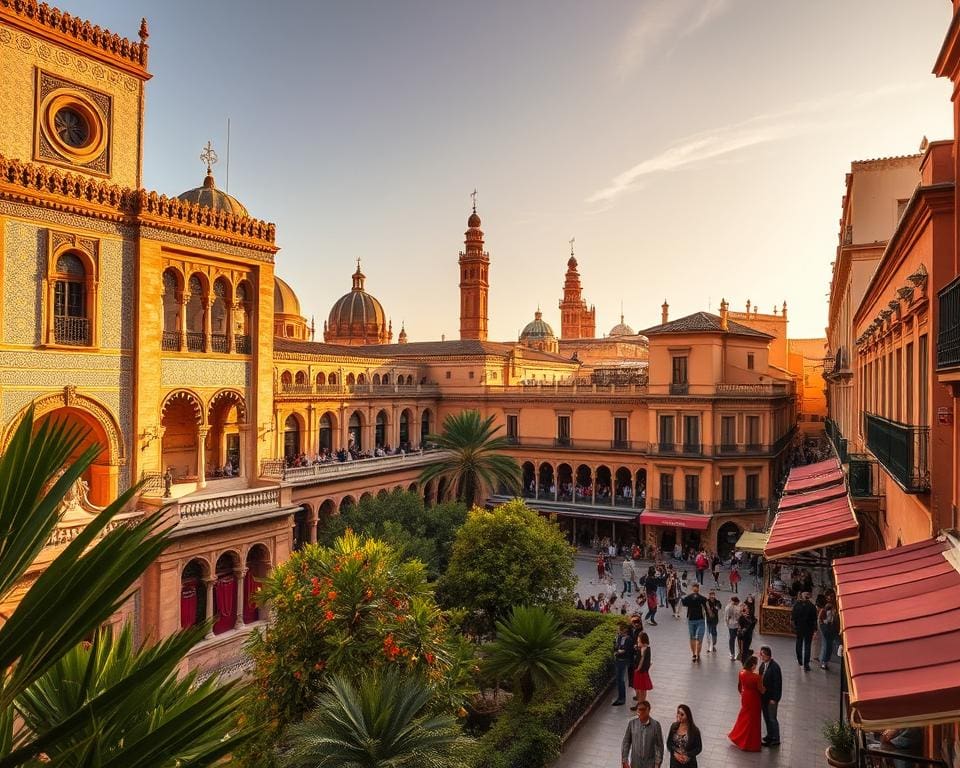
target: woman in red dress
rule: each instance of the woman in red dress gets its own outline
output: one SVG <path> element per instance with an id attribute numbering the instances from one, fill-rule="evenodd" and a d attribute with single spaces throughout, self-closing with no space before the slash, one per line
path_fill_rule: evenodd
<path id="1" fill-rule="evenodd" d="M 758 660 L 756 656 L 752 655 L 747 658 L 740 673 L 738 686 L 741 696 L 741 707 L 736 722 L 727 737 L 742 751 L 761 752 L 761 695 L 764 690 L 761 677 L 756 671 Z"/>

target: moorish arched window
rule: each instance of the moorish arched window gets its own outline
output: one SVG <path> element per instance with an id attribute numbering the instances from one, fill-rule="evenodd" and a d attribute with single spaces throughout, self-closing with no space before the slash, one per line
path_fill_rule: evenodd
<path id="1" fill-rule="evenodd" d="M 54 280 L 54 339 L 57 344 L 87 346 L 91 345 L 91 325 L 88 313 L 89 303 L 87 293 L 87 271 L 81 258 L 75 254 L 67 252 L 59 256 L 56 261 Z"/>

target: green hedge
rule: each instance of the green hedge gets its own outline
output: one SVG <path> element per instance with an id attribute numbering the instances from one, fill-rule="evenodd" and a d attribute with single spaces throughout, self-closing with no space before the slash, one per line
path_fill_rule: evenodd
<path id="1" fill-rule="evenodd" d="M 614 675 L 612 647 L 618 618 L 590 612 L 570 610 L 560 612 L 560 618 L 569 627 L 571 636 L 586 633 L 580 638 L 576 652 L 581 660 L 562 689 L 537 697 L 526 707 L 516 698 L 501 714 L 494 725 L 477 743 L 477 748 L 470 765 L 474 768 L 542 768 L 552 762 L 559 753 L 563 734 L 574 724 L 610 682 Z"/>

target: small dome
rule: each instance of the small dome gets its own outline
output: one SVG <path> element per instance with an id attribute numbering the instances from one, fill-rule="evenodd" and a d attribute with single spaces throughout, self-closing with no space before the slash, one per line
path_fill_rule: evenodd
<path id="1" fill-rule="evenodd" d="M 468 220 L 468 227 L 473 228 L 478 228 L 481 224 L 481 220 L 479 216 L 476 212 L 474 209 Z"/>
<path id="2" fill-rule="evenodd" d="M 578 263 L 575 257 L 571 255 L 571 256 L 568 261 L 568 268 L 571 269 L 575 269 L 578 265 Z"/>
<path id="3" fill-rule="evenodd" d="M 608 335 L 612 337 L 621 336 L 632 336 L 636 335 L 634 329 L 628 325 L 624 323 L 624 317 L 621 313 L 620 322 L 611 329 Z"/>
<path id="4" fill-rule="evenodd" d="M 353 283 L 351 291 L 336 301 L 329 314 L 325 334 L 325 341 L 332 343 L 359 344 L 386 344 L 392 339 L 392 331 L 389 327 L 385 312 L 380 302 L 364 290 L 365 275 L 361 271 L 358 259 L 357 269 L 352 277 Z"/>
<path id="5" fill-rule="evenodd" d="M 299 316 L 301 313 L 300 303 L 296 295 L 290 286 L 283 280 L 275 276 L 274 301 L 274 314 L 286 314 Z"/>
<path id="6" fill-rule="evenodd" d="M 212 173 L 208 172 L 201 186 L 187 191 L 177 195 L 177 199 L 189 202 L 242 217 L 250 217 L 247 209 L 234 197 L 216 188 Z"/>
<path id="7" fill-rule="evenodd" d="M 551 338 L 555 337 L 553 329 L 546 321 L 542 320 L 542 313 L 538 310 L 535 314 L 535 319 L 524 327 L 520 335 L 520 340 L 524 341 L 532 339 L 538 339 Z"/>

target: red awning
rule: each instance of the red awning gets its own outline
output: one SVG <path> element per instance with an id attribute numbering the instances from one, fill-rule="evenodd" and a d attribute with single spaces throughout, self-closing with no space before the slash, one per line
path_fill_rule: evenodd
<path id="1" fill-rule="evenodd" d="M 798 466 L 791 469 L 789 474 L 791 479 L 802 479 L 829 473 L 840 468 L 840 464 L 836 458 L 832 458 L 827 460 L 806 465 Z"/>
<path id="2" fill-rule="evenodd" d="M 710 523 L 710 516 L 706 515 L 692 514 L 664 513 L 643 512 L 639 516 L 640 523 L 647 525 L 651 525 L 675 527 L 698 530 L 706 530 Z"/>
<path id="3" fill-rule="evenodd" d="M 950 535 L 933 539 L 880 552 L 840 559 L 834 565 L 851 704 L 855 725 L 870 729 L 930 725 L 960 719 L 960 610 L 956 597 L 960 590 L 960 541 Z"/>
<path id="4" fill-rule="evenodd" d="M 799 552 L 807 551 L 856 539 L 859 535 L 859 527 L 848 496 L 790 510 L 783 510 L 778 513 L 773 523 L 764 553 L 767 559 L 774 559 Z"/>
<path id="5" fill-rule="evenodd" d="M 843 481 L 844 477 L 842 469 L 835 468 L 825 473 L 809 476 L 795 477 L 794 470 L 792 470 L 784 487 L 784 494 L 788 494 L 802 493 L 826 486 L 831 486 Z"/>
<path id="6" fill-rule="evenodd" d="M 779 507 L 780 511 L 806 506 L 811 504 L 838 498 L 844 496 L 847 492 L 845 482 L 839 481 L 833 485 L 803 493 L 799 493 L 785 496 L 780 501 Z"/>

